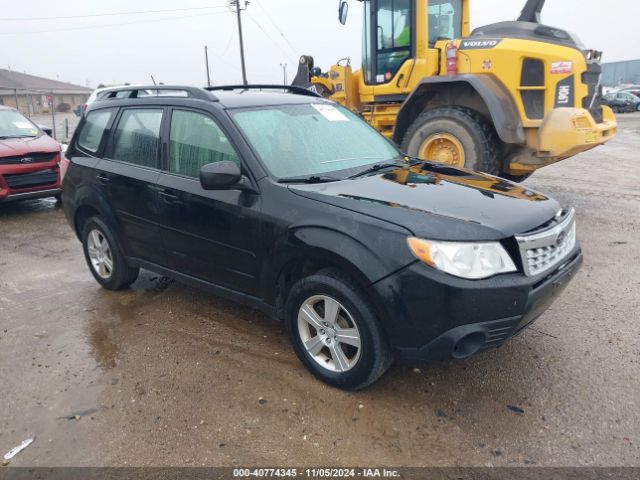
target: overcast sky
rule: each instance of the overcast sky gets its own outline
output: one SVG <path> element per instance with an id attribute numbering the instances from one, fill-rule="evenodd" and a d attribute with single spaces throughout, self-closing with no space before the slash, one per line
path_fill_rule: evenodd
<path id="1" fill-rule="evenodd" d="M 160 82 L 202 85 L 206 83 L 203 46 L 208 44 L 213 83 L 239 83 L 241 79 L 236 20 L 224 0 L 67 0 L 56 2 L 49 0 L 0 0 L 0 67 L 94 87 L 100 83 L 149 83 L 151 74 Z M 317 65 L 324 69 L 342 57 L 350 56 L 356 66 L 360 64 L 362 9 L 360 1 L 350 0 L 350 14 L 346 27 L 337 22 L 337 0 L 251 0 L 243 21 L 249 82 L 280 82 L 282 78 L 281 62 L 288 64 L 289 82 L 294 76 L 299 55 L 309 54 L 315 57 Z M 637 2 L 604 2 L 600 0 L 547 0 L 542 22 L 575 32 L 588 47 L 605 51 L 604 62 L 640 58 L 640 23 L 633 7 Z M 525 0 L 472 0 L 472 27 L 517 18 Z M 114 13 L 151 11 L 156 13 L 129 13 L 125 15 L 102 15 Z M 50 18 L 71 16 L 85 16 L 81 18 Z M 157 10 L 184 10 L 165 12 Z"/>

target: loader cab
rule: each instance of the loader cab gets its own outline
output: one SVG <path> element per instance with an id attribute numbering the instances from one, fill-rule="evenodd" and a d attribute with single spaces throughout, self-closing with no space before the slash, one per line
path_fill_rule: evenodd
<path id="1" fill-rule="evenodd" d="M 428 37 L 429 47 L 433 48 L 438 40 L 453 40 L 462 36 L 462 19 L 463 13 L 462 4 L 462 0 L 430 0 L 428 6 Z"/>
<path id="2" fill-rule="evenodd" d="M 399 88 L 409 80 L 404 74 L 398 75 L 406 63 L 421 58 L 427 58 L 429 49 L 433 49 L 438 40 L 452 40 L 468 34 L 468 9 L 467 0 L 364 0 L 364 9 L 362 66 L 365 85 L 381 85 L 396 81 Z M 437 69 L 437 64 L 432 67 Z"/>
<path id="3" fill-rule="evenodd" d="M 378 84 L 390 82 L 403 63 L 414 56 L 414 26 L 412 0 L 372 0 L 364 2 L 363 70 L 366 84 Z"/>

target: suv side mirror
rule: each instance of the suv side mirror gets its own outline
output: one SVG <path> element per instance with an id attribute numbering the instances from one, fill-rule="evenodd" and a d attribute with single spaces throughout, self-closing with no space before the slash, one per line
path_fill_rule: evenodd
<path id="1" fill-rule="evenodd" d="M 343 25 L 345 25 L 347 20 L 349 6 L 346 0 L 342 0 L 339 5 L 339 22 Z"/>
<path id="2" fill-rule="evenodd" d="M 221 161 L 204 165 L 200 170 L 200 182 L 203 189 L 208 190 L 223 190 L 238 185 L 242 179 L 242 174 L 240 168 L 235 162 L 229 161 Z"/>

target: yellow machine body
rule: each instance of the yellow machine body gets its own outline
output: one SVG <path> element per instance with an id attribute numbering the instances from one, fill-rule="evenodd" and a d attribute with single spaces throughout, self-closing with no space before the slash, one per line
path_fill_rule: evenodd
<path id="1" fill-rule="evenodd" d="M 430 108 L 461 105 L 478 113 L 495 127 L 503 154 L 501 171 L 513 175 L 526 175 L 537 169 L 603 144 L 616 135 L 616 119 L 608 106 L 593 106 L 592 100 L 598 87 L 595 77 L 599 77 L 599 61 L 590 60 L 584 50 L 558 42 L 527 38 L 494 37 L 490 35 L 470 36 L 469 0 L 461 0 L 460 38 L 429 42 L 429 14 L 430 2 L 441 4 L 444 0 L 404 0 L 411 4 L 414 33 L 411 53 L 392 75 L 387 74 L 383 81 L 367 82 L 364 67 L 356 71 L 346 62 L 332 66 L 327 74 L 311 76 L 310 83 L 321 86 L 327 96 L 359 114 L 384 135 L 400 144 L 416 114 Z M 474 90 L 477 85 L 495 85 L 502 94 L 496 100 L 509 110 L 502 114 L 491 98 L 494 94 Z M 447 47 L 451 43 L 456 46 L 457 75 L 447 75 Z M 503 123 L 498 123 L 497 118 L 510 115 L 506 121 L 515 133 L 507 134 Z"/>

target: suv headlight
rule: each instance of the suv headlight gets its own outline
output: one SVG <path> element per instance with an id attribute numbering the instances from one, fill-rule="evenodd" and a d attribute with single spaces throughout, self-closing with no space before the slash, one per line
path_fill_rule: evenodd
<path id="1" fill-rule="evenodd" d="M 418 259 L 427 264 L 446 273 L 459 277 L 469 279 L 484 279 L 498 274 L 517 271 L 515 264 L 501 244 L 497 242 L 448 242 L 434 241 L 410 237 L 407 241 L 409 248 Z"/>

